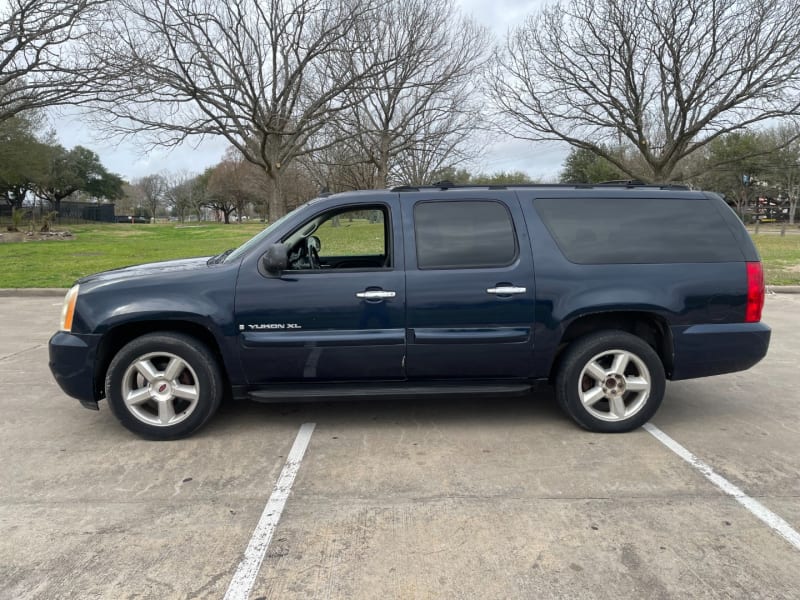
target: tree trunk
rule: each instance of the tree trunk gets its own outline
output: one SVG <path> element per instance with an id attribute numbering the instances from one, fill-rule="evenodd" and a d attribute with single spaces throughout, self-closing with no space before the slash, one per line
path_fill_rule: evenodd
<path id="1" fill-rule="evenodd" d="M 389 170 L 389 144 L 390 142 L 389 135 L 384 131 L 381 136 L 381 141 L 380 154 L 377 163 L 376 181 L 373 187 L 377 189 L 382 189 L 387 187 L 388 174 Z"/>
<path id="2" fill-rule="evenodd" d="M 377 189 L 381 189 L 386 188 L 387 184 L 388 172 L 388 166 L 382 160 L 380 165 L 378 165 L 376 174 L 374 188 Z"/>
<path id="3" fill-rule="evenodd" d="M 748 192 L 747 188 L 743 186 L 741 189 L 741 193 L 739 199 L 737 199 L 737 207 L 740 218 L 744 222 L 745 213 L 748 203 Z M 756 210 L 755 218 L 758 220 L 758 211 Z"/>
<path id="4" fill-rule="evenodd" d="M 282 174 L 280 169 L 274 169 L 271 173 L 267 173 L 267 191 L 268 213 L 269 223 L 273 223 L 287 213 L 286 199 L 281 192 L 281 178 Z"/>
<path id="5" fill-rule="evenodd" d="M 243 220 L 242 219 L 246 202 L 244 198 L 237 198 L 235 202 L 236 207 L 237 219 L 237 224 L 242 224 Z"/>

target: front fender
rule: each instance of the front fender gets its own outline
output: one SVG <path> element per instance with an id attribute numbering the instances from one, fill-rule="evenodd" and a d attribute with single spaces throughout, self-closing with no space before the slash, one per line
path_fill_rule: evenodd
<path id="1" fill-rule="evenodd" d="M 174 329 L 184 331 L 189 328 L 201 328 L 212 337 L 218 348 L 226 370 L 232 381 L 238 380 L 240 371 L 235 344 L 237 333 L 234 322 L 234 305 L 235 287 L 238 265 L 222 265 L 216 268 L 183 272 L 172 272 L 167 276 L 134 277 L 102 282 L 98 285 L 82 284 L 76 306 L 72 333 L 97 336 L 104 340 L 104 347 L 114 348 L 118 343 L 115 331 L 126 337 L 135 333 Z"/>

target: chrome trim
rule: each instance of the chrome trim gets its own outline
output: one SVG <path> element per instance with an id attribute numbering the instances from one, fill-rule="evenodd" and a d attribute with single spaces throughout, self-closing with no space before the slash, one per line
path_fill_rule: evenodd
<path id="1" fill-rule="evenodd" d="M 396 296 L 396 292 L 392 291 L 376 290 L 367 290 L 369 291 L 358 292 L 354 295 L 358 298 L 371 299 L 376 299 L 393 298 Z"/>
<path id="2" fill-rule="evenodd" d="M 500 287 L 489 288 L 485 291 L 490 294 L 501 295 L 509 295 L 526 293 L 527 289 L 525 287 L 511 286 L 498 286 Z"/>

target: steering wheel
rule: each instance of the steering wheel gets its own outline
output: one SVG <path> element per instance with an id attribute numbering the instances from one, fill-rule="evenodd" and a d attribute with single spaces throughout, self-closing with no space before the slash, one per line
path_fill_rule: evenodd
<path id="1" fill-rule="evenodd" d="M 311 269 L 321 269 L 320 259 L 318 252 L 320 245 L 319 239 L 314 236 L 309 236 L 306 240 L 306 250 L 307 256 Z"/>

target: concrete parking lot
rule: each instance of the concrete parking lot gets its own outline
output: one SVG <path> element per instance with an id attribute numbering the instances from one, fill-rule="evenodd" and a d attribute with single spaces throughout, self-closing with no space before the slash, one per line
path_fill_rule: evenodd
<path id="1" fill-rule="evenodd" d="M 121 428 L 103 403 L 100 412 L 87 411 L 60 391 L 47 369 L 47 340 L 57 322 L 60 297 L 2 297 L 0 307 L 0 598 L 221 598 L 227 591 L 302 423 L 317 424 L 279 522 L 253 584 L 250 598 L 416 598 L 796 598 L 800 596 L 800 550 L 643 429 L 623 436 L 584 433 L 560 414 L 547 388 L 531 397 L 258 405 L 250 402 L 225 406 L 209 426 L 188 440 L 165 443 L 144 442 Z M 666 399 L 653 424 L 794 529 L 800 531 L 800 295 L 771 295 L 763 317 L 774 329 L 770 354 L 759 366 L 745 373 L 669 384 Z"/>

